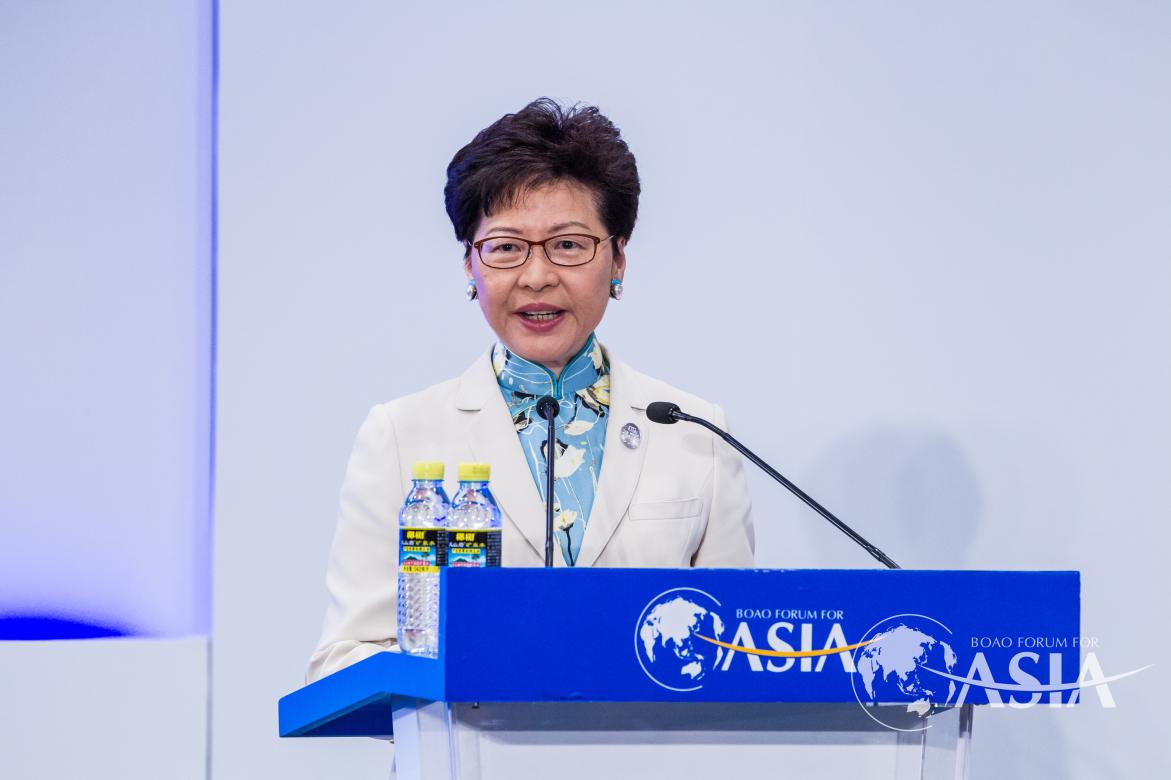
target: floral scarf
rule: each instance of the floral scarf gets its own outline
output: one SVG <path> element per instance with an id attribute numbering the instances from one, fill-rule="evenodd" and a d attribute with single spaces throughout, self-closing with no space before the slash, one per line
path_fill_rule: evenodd
<path id="1" fill-rule="evenodd" d="M 566 365 L 558 378 L 543 366 L 520 357 L 498 342 L 493 349 L 492 365 L 541 499 L 545 502 L 547 423 L 535 410 L 537 400 L 546 395 L 552 396 L 560 405 L 557 426 L 554 493 L 554 534 L 567 566 L 576 564 L 597 487 L 604 449 L 605 430 L 610 401 L 610 379 L 609 368 L 595 335 L 591 334 L 582 348 Z"/>

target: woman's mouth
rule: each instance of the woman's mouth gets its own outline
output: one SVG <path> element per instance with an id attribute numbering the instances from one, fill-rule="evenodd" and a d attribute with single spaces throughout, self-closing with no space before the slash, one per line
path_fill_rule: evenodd
<path id="1" fill-rule="evenodd" d="M 549 308 L 535 309 L 517 312 L 523 325 L 529 330 L 539 332 L 548 330 L 556 326 L 565 317 L 565 310 Z"/>
<path id="2" fill-rule="evenodd" d="M 521 316 L 528 320 L 535 321 L 546 321 L 551 320 L 563 313 L 561 310 L 548 310 L 550 311 L 528 312 L 520 312 Z"/>

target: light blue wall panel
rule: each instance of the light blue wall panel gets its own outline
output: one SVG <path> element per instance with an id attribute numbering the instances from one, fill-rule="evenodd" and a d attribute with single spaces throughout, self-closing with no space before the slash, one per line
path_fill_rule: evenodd
<path id="1" fill-rule="evenodd" d="M 0 10 L 0 521 L 0 616 L 43 616 L 81 621 L 137 636 L 206 635 L 209 625 L 212 320 L 212 127 L 213 3 L 209 0 L 120 2 L 1 3 Z"/>

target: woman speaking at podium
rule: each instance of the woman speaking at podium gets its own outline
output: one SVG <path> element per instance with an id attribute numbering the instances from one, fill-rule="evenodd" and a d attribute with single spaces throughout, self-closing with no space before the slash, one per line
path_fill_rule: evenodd
<path id="1" fill-rule="evenodd" d="M 554 506 L 556 566 L 647 567 L 744 567 L 753 565 L 753 525 L 740 455 L 697 425 L 654 425 L 644 415 L 649 402 L 668 401 L 726 428 L 721 408 L 633 369 L 598 341 L 595 331 L 609 306 L 622 298 L 627 246 L 636 221 L 640 185 L 635 160 L 616 127 L 594 107 L 565 108 L 542 98 L 482 130 L 448 165 L 445 205 L 462 248 L 466 285 L 462 296 L 478 305 L 497 340 L 462 376 L 375 407 L 361 427 L 347 468 L 327 578 L 331 598 L 320 643 L 311 660 L 308 678 L 314 680 L 392 646 L 396 640 L 396 521 L 415 460 L 480 461 L 492 464 L 492 488 L 503 510 L 502 557 L 505 566 L 542 566 L 545 546 L 545 422 L 534 406 L 546 394 L 557 400 Z M 655 338 L 651 329 L 619 338 Z"/>

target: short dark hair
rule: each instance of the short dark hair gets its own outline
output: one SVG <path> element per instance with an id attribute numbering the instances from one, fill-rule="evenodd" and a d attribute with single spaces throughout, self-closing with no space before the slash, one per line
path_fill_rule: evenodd
<path id="1" fill-rule="evenodd" d="M 550 98 L 538 98 L 514 114 L 507 114 L 477 134 L 473 140 L 456 153 L 447 169 L 447 181 L 444 192 L 446 209 L 454 228 L 456 238 L 465 244 L 473 239 L 482 217 L 523 196 L 527 190 L 557 181 L 572 180 L 593 191 L 599 216 L 608 232 L 628 240 L 636 222 L 640 187 L 636 162 L 618 128 L 594 106 L 563 107 Z"/>

